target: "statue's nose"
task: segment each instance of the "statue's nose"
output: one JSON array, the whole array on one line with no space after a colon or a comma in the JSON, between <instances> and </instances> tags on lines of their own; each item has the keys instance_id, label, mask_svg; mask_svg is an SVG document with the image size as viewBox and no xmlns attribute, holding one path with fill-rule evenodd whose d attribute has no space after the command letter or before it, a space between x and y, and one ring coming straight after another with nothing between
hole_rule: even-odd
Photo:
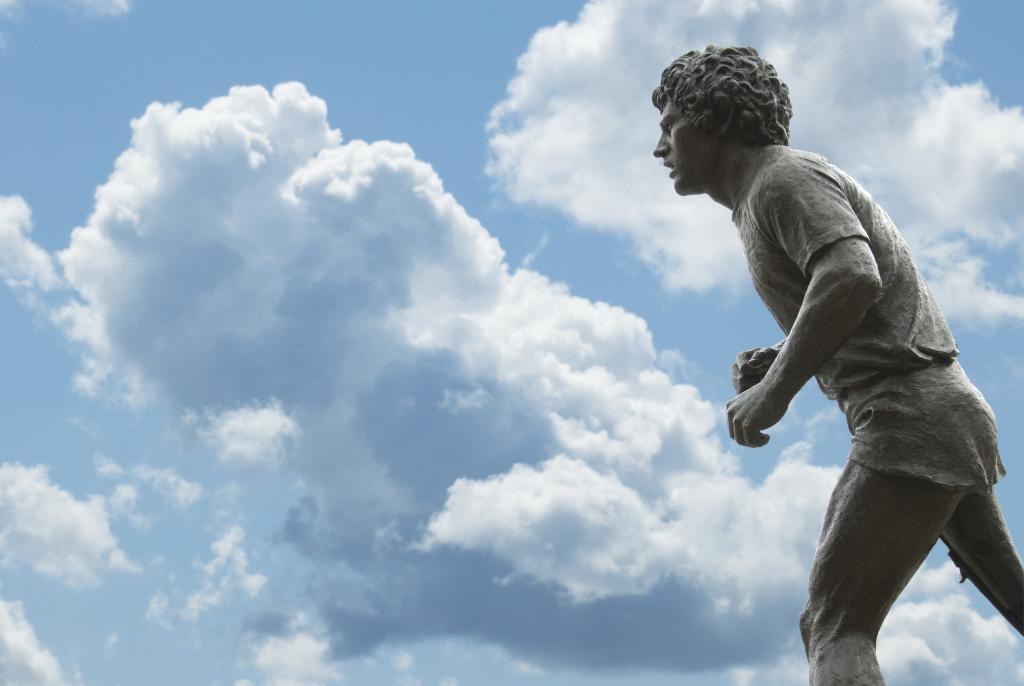
<instances>
[{"instance_id":1,"label":"statue's nose","mask_svg":"<svg viewBox=\"0 0 1024 686\"><path fill-rule=\"evenodd\" d=\"M667 156L668 152L668 147L663 136L659 141L655 148L653 153L655 157L659 158L663 158Z\"/></svg>"}]
</instances>

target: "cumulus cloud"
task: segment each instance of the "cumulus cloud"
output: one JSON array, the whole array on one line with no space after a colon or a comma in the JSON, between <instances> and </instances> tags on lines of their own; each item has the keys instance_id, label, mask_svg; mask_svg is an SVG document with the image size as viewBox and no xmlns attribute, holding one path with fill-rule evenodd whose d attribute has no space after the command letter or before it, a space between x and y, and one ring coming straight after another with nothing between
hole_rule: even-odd
<instances>
[{"instance_id":1,"label":"cumulus cloud","mask_svg":"<svg viewBox=\"0 0 1024 686\"><path fill-rule=\"evenodd\" d=\"M264 404L255 403L234 409L217 412L208 410L202 422L192 414L186 418L187 423L197 425L197 431L202 441L212 449L220 460L229 465L241 467L275 467L282 459L286 449L301 433L296 421L284 412L279 401L272 400Z\"/></svg>"},{"instance_id":2,"label":"cumulus cloud","mask_svg":"<svg viewBox=\"0 0 1024 686\"><path fill-rule=\"evenodd\" d=\"M70 586L78 587L99 584L101 574L109 571L136 572L140 568L127 558L110 530L107 507L103 497L93 496L86 500L78 500L71 494L50 482L46 469L42 466L28 467L15 463L2 463L0 467L0 564L12 567L27 566L41 574L55 578Z\"/></svg>"},{"instance_id":3,"label":"cumulus cloud","mask_svg":"<svg viewBox=\"0 0 1024 686\"><path fill-rule=\"evenodd\" d=\"M759 488L739 477L681 472L669 475L663 497L649 502L609 473L600 473L579 460L558 456L535 468L519 464L505 474L482 481L459 480L451 487L445 509L429 521L423 546L428 549L441 543L492 552L506 559L516 570L539 580L557 582L576 603L614 595L646 593L665 579L700 580L722 611L749 612L757 595L797 584L803 579L818 526L816 521L838 476L838 469L819 469L799 460L783 461Z\"/></svg>"},{"instance_id":4,"label":"cumulus cloud","mask_svg":"<svg viewBox=\"0 0 1024 686\"><path fill-rule=\"evenodd\" d=\"M318 666L308 680L336 678L325 656L365 654L388 642L455 634L497 643L541 666L727 670L738 664L772 664L793 639L810 553L835 470L811 466L793 449L761 484L745 479L714 433L717 412L693 386L676 382L661 369L677 356L659 354L644 320L618 307L581 298L527 267L511 270L497 241L448 194L433 169L402 143L347 141L329 125L324 102L295 82L273 88L239 87L199 108L154 102L132 125L132 141L97 192L94 210L55 258L66 293L27 281L83 356L77 386L86 393L122 395L139 403L158 397L175 418L192 417L198 437L228 463L277 464L297 475L306 491L282 526L280 538L304 552L325 577L341 568L348 583L314 585L324 631L295 628L253 636L253 661L271 683L289 683L296 653ZM651 80L688 39L733 26L767 26L765 53L801 84L820 86L823 101L844 103L820 116L806 112L805 140L833 141L835 128L891 130L919 105L917 83L929 80L952 24L943 7L927 2L880 6L870 31L829 38L793 33L791 11L822 22L814 8L799 4L646 4L592 2L578 20L537 34L492 125L493 171L517 199L562 207L579 221L629 233L671 286L704 288L745 278L726 215L704 202L680 206L652 158L656 115L648 103ZM154 594L146 613L157 623L199 616L234 593L257 594L266 579L249 569L241 527L232 527L215 545L192 595ZM838 58L894 45L907 52L903 71ZM882 76L883 95L864 104L835 71L863 80ZM835 60L805 60L786 46L832 47ZM833 26L863 27L851 6L842 5ZM1005 241L1004 232L975 231L970 241ZM602 110L604 97L630 95ZM875 177L852 158L855 173Z\"/></svg>"},{"instance_id":5,"label":"cumulus cloud","mask_svg":"<svg viewBox=\"0 0 1024 686\"><path fill-rule=\"evenodd\" d=\"M329 642L322 629L313 625L305 615L299 614L290 620L288 624L279 634L271 635L267 634L252 636L246 648L247 655L243 663L261 675L256 682L245 680L236 682L236 686L259 684L263 686L324 686L341 683L343 674L331 659Z\"/></svg>"},{"instance_id":6,"label":"cumulus cloud","mask_svg":"<svg viewBox=\"0 0 1024 686\"><path fill-rule=\"evenodd\" d=\"M32 626L25 616L21 602L0 600L0 681L7 684L21 684L35 686L63 686L67 684L61 673L60 665L55 657L38 639Z\"/></svg>"},{"instance_id":7,"label":"cumulus cloud","mask_svg":"<svg viewBox=\"0 0 1024 686\"><path fill-rule=\"evenodd\" d=\"M32 226L30 208L20 196L0 196L0 276L9 287L17 289L28 287L47 290L57 287L60 283L51 256L45 251L31 241L30 236Z\"/></svg>"},{"instance_id":8,"label":"cumulus cloud","mask_svg":"<svg viewBox=\"0 0 1024 686\"><path fill-rule=\"evenodd\" d=\"M98 476L106 478L115 478L124 475L124 469L116 462L107 456L99 454L94 457L94 468Z\"/></svg>"},{"instance_id":9,"label":"cumulus cloud","mask_svg":"<svg viewBox=\"0 0 1024 686\"><path fill-rule=\"evenodd\" d=\"M118 484L107 501L112 511L119 513L131 512L135 507L138 501L138 492L136 488L129 484Z\"/></svg>"},{"instance_id":10,"label":"cumulus cloud","mask_svg":"<svg viewBox=\"0 0 1024 686\"><path fill-rule=\"evenodd\" d=\"M132 475L140 481L148 484L173 506L180 509L188 508L196 503L203 495L203 487L199 484L183 478L170 468L157 468L141 465L132 468Z\"/></svg>"},{"instance_id":11,"label":"cumulus cloud","mask_svg":"<svg viewBox=\"0 0 1024 686\"><path fill-rule=\"evenodd\" d=\"M732 686L801 686L808 680L808 666L801 647L800 652L792 651L767 666L762 666L754 668L742 667L729 670L728 676Z\"/></svg>"},{"instance_id":12,"label":"cumulus cloud","mask_svg":"<svg viewBox=\"0 0 1024 686\"><path fill-rule=\"evenodd\" d=\"M235 523L210 545L211 556L209 560L196 564L199 579L198 588L187 594L156 591L148 602L145 614L146 619L168 629L172 627L175 620L180 619L193 622L211 610L228 602L240 594L252 599L259 594L267 582L267 576L250 570L248 556L244 550L245 530Z\"/></svg>"},{"instance_id":13,"label":"cumulus cloud","mask_svg":"<svg viewBox=\"0 0 1024 686\"><path fill-rule=\"evenodd\" d=\"M968 595L958 583L959 572L950 561L939 565L922 568L891 610L881 630L878 642L878 659L887 683L893 686L968 686L985 683L1014 684L1024 683L1024 665L1019 652L1019 639L1005 620L986 605L987 617L972 607ZM734 686L787 686L806 682L807 668L802 646L795 645L775 661L753 667L735 668L729 672Z\"/></svg>"},{"instance_id":14,"label":"cumulus cloud","mask_svg":"<svg viewBox=\"0 0 1024 686\"><path fill-rule=\"evenodd\" d=\"M950 561L940 566L922 570L890 613L879 636L879 661L889 680L896 686L924 686L928 684L948 684L952 686L965 686L982 683L1024 684L1024 664L1018 651L1020 640L1003 617L986 607L989 616L984 616L971 606L968 596L957 583L959 573Z\"/></svg>"},{"instance_id":15,"label":"cumulus cloud","mask_svg":"<svg viewBox=\"0 0 1024 686\"><path fill-rule=\"evenodd\" d=\"M1009 293L1001 289L986 276L986 264L982 258L972 254L967 244L963 241L933 243L923 254L924 262L930 275L930 286L947 311L955 312L959 321L978 326L997 324L1002 322L1024 320L1024 295Z\"/></svg>"},{"instance_id":16,"label":"cumulus cloud","mask_svg":"<svg viewBox=\"0 0 1024 686\"><path fill-rule=\"evenodd\" d=\"M1024 198L1016 191L1024 182L1024 114L1019 107L1001 107L982 84L951 84L941 76L946 46L953 34L956 13L941 0L908 3L885 0L832 2L826 7L812 1L739 3L719 1L590 0L574 22L563 22L535 33L504 98L493 110L489 124L491 156L489 171L513 200L559 209L583 226L624 236L670 289L729 287L746 280L744 264L728 212L705 198L675 198L663 167L650 156L657 138L657 114L649 100L663 68L682 52L712 43L753 45L774 64L790 87L794 106L793 145L822 152L856 176L879 199L920 251L938 243L959 243L972 256L1024 245ZM980 314L945 284L939 291L948 313L971 323L1021 319L1020 295L1010 295L994 275L960 269L957 287L984 292L987 305ZM926 262L928 276L941 282L945 265Z\"/></svg>"},{"instance_id":17,"label":"cumulus cloud","mask_svg":"<svg viewBox=\"0 0 1024 686\"><path fill-rule=\"evenodd\" d=\"M150 621L166 629L170 629L172 625L169 616L170 600L165 592L159 591L149 598L144 616L146 620Z\"/></svg>"},{"instance_id":18,"label":"cumulus cloud","mask_svg":"<svg viewBox=\"0 0 1024 686\"><path fill-rule=\"evenodd\" d=\"M520 571L542 581L560 581L574 600L584 601L616 594L646 592L669 571L665 549L674 543L664 524L635 491L623 485L614 475L601 474L579 460L557 457L536 468L518 464L507 473L484 481L457 480L450 490L446 509L430 521L424 548L444 543L494 552L511 561Z\"/></svg>"},{"instance_id":19,"label":"cumulus cloud","mask_svg":"<svg viewBox=\"0 0 1024 686\"><path fill-rule=\"evenodd\" d=\"M146 465L136 465L128 470L107 456L98 455L94 459L94 468L97 474L104 478L125 478L138 484L145 484L172 506L179 509L184 509L192 506L202 498L204 491L202 485L181 477L173 468L165 467L159 468ZM117 485L110 499L111 504L119 511L123 511L127 505L132 510L139 499L138 488L130 483L122 483Z\"/></svg>"},{"instance_id":20,"label":"cumulus cloud","mask_svg":"<svg viewBox=\"0 0 1024 686\"><path fill-rule=\"evenodd\" d=\"M236 592L241 591L249 597L256 597L266 582L266 577L258 573L250 572L248 558L242 547L245 536L244 530L239 525L233 525L218 539L211 544L212 558L200 566L201 584L199 589L186 598L181 617L188 620L195 620L202 614L224 602Z\"/></svg>"},{"instance_id":21,"label":"cumulus cloud","mask_svg":"<svg viewBox=\"0 0 1024 686\"><path fill-rule=\"evenodd\" d=\"M116 484L110 495L106 497L106 503L111 519L126 518L132 526L141 529L149 528L150 521L136 510L140 498L137 487L126 483Z\"/></svg>"},{"instance_id":22,"label":"cumulus cloud","mask_svg":"<svg viewBox=\"0 0 1024 686\"><path fill-rule=\"evenodd\" d=\"M94 211L56 256L68 291L44 294L54 320L81 352L80 390L143 402L156 398L175 418L188 417L198 438L228 463L275 464L295 475L304 493L292 508L279 537L306 554L322 573L343 567L354 583L317 587L316 596L336 655L360 654L399 638L458 634L503 644L537 664L698 669L763 658L791 631L803 591L803 574L834 471L787 459L766 482L754 484L740 476L737 457L722 446L714 430L718 412L693 386L672 381L644 320L618 306L585 300L530 268L510 269L498 242L447 193L434 170L402 143L343 141L328 122L324 103L293 82L273 88L239 87L199 108L153 103L132 125L132 142L97 193ZM259 590L237 536L225 538L192 595L155 594L147 613L156 623L200 615L230 593ZM451 607L467 596L492 609ZM574 530L597 548L566 544ZM486 500L503 505L500 512L481 516ZM522 530L510 535L507 521L522 522ZM119 478L140 478L125 468Z\"/></svg>"}]
</instances>

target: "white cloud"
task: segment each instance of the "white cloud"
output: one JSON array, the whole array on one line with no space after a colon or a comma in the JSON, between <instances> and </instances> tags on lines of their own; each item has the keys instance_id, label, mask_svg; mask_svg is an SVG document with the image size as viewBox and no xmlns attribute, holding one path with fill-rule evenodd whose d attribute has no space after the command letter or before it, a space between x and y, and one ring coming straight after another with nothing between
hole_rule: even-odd
<instances>
[{"instance_id":1,"label":"white cloud","mask_svg":"<svg viewBox=\"0 0 1024 686\"><path fill-rule=\"evenodd\" d=\"M111 495L107 498L107 502L113 512L117 514L122 514L131 512L134 510L139 498L137 489L133 486L129 484L118 484L115 488Z\"/></svg>"},{"instance_id":2,"label":"white cloud","mask_svg":"<svg viewBox=\"0 0 1024 686\"><path fill-rule=\"evenodd\" d=\"M901 597L904 599L923 600L933 597L954 594L959 590L960 573L952 561L947 561L940 565L935 567L922 566L908 585Z\"/></svg>"},{"instance_id":3,"label":"white cloud","mask_svg":"<svg viewBox=\"0 0 1024 686\"><path fill-rule=\"evenodd\" d=\"M715 412L694 387L675 383L657 368L657 356L645 321L618 307L573 296L565 286L523 268L496 281L500 288L491 302L460 302L452 292L439 297L435 290L413 291L413 302L401 315L407 338L421 349L456 351L472 375L499 377L547 415L560 446L573 456L638 472L648 471L653 463L671 456L700 471L731 470L736 464L709 435L715 423ZM462 398L462 407L487 402L477 389ZM446 392L445 397L450 407L453 398Z\"/></svg>"},{"instance_id":4,"label":"white cloud","mask_svg":"<svg viewBox=\"0 0 1024 686\"><path fill-rule=\"evenodd\" d=\"M216 454L219 459L229 465L239 467L275 467L283 458L287 448L300 434L299 424L284 411L279 401L272 400L262 405L254 403L234 409L219 412L207 411L201 423L193 413L186 418L188 423L198 424L197 430L200 437Z\"/></svg>"},{"instance_id":5,"label":"white cloud","mask_svg":"<svg viewBox=\"0 0 1024 686\"><path fill-rule=\"evenodd\" d=\"M131 7L130 0L70 0L71 4L82 6L88 10L100 14L104 14L117 15L127 13Z\"/></svg>"},{"instance_id":6,"label":"white cloud","mask_svg":"<svg viewBox=\"0 0 1024 686\"><path fill-rule=\"evenodd\" d=\"M0 564L7 566L28 566L38 573L56 578L71 586L88 586L98 584L102 573L109 571L136 572L139 567L127 558L110 529L105 500L97 495L82 501L50 482L45 467L26 467L16 463L2 463L0 467Z\"/></svg>"},{"instance_id":7,"label":"white cloud","mask_svg":"<svg viewBox=\"0 0 1024 686\"><path fill-rule=\"evenodd\" d=\"M55 319L84 355L79 388L92 393L122 393L137 401L158 396L176 415L192 416L197 433L237 461L280 461L312 495L286 523L285 536L321 560L341 554L373 595L393 584L457 578L436 572L462 548L482 553L517 575L481 591L501 599L504 589L538 579L585 605L619 597L638 601L663 579L678 602L716 607L723 622L757 613L799 593L833 471L786 460L762 485L740 478L738 459L722 446L714 430L719 411L693 386L672 381L644 320L620 307L585 299L530 269L511 270L497 241L448 194L434 171L402 143L347 141L327 123L325 104L294 82L273 88L239 87L197 109L153 103L132 125L132 142L97 193L95 210L57 257L72 300L50 296ZM258 590L262 576L249 572L239 538L229 536L191 597L155 596L148 613L155 622L195 617L240 589ZM581 531L595 549L561 544L566 529ZM431 520L427 555L409 547ZM463 617L437 631L461 633L477 618ZM436 615L422 612L383 625L435 621ZM675 667L693 658L674 654L659 658ZM488 499L503 506L498 517L478 503ZM358 644L366 651L388 637L375 635ZM720 650L757 651L722 639ZM500 643L513 628L502 627L487 635ZM536 493L536 503L523 503L517 487ZM509 532L504 516L521 519L522 529ZM626 650L612 658L627 663L636 656ZM758 563L772 572L755 581Z\"/></svg>"},{"instance_id":8,"label":"white cloud","mask_svg":"<svg viewBox=\"0 0 1024 686\"><path fill-rule=\"evenodd\" d=\"M184 509L193 505L202 497L204 489L201 485L183 478L174 470L170 468L156 468L143 465L133 467L131 471L132 476L139 481L147 484L153 488L173 506L180 509Z\"/></svg>"},{"instance_id":9,"label":"white cloud","mask_svg":"<svg viewBox=\"0 0 1024 686\"><path fill-rule=\"evenodd\" d=\"M521 674L533 676L534 675L540 675L546 673L543 669L525 660L513 660L512 664L516 671Z\"/></svg>"},{"instance_id":10,"label":"white cloud","mask_svg":"<svg viewBox=\"0 0 1024 686\"><path fill-rule=\"evenodd\" d=\"M982 258L971 253L969 246L963 241L953 242L938 242L929 246L923 253L923 263L931 277L929 281L931 289L946 311L956 316L959 321L976 326L998 324L1008 321L1024 321L1024 295L1007 293L991 282L985 275L985 263Z\"/></svg>"},{"instance_id":11,"label":"white cloud","mask_svg":"<svg viewBox=\"0 0 1024 686\"><path fill-rule=\"evenodd\" d=\"M488 553L518 573L564 589L583 606L609 598L643 594L663 579L678 580L712 598L723 614L746 614L805 583L806 562L835 472L787 459L758 486L738 476L737 460L713 437L717 412L693 386L672 382L644 321L621 308L582 299L530 269L510 270L496 241L446 192L434 171L402 143L347 141L328 125L325 104L294 82L273 88L239 87L199 108L154 103L132 125L132 142L97 193L95 209L57 258L73 299L56 304L54 318L84 354L78 387L90 393L119 391L138 401L161 395L179 414L191 411L220 452L238 461L279 461L298 472L327 512L327 551L337 550L372 589L396 604L408 598L386 593L426 567L395 556L432 513L425 543L433 565L452 547ZM516 198L566 207L578 220L634 231L639 248L673 286L702 287L746 278L723 210L700 203L680 206L649 154L656 128L648 99L653 79L693 34L675 30L692 5L671 2L666 32L645 33L661 9L633 14L612 2L590 4L580 31L567 23L535 38L508 103L495 114L495 169ZM154 594L146 613L155 622L198 617L236 593L258 594L266 578L249 570L241 527L231 527L199 570L199 590L186 597ZM253 642L251 661L270 685L339 680L322 632L304 625ZM948 34L944 13L929 3L903 3L865 35L879 44L909 46L933 59ZM806 60L784 52L791 36L780 14L768 55L803 84L823 85L827 101L850 97L841 78L826 82L846 62ZM911 110L891 107L892 94L932 73L913 60L867 119L876 122ZM569 161L529 157L529 136L513 141L517 126L540 125L549 110L555 124L538 139ZM741 8L707 2L696 26L732 26ZM848 121L809 116L807 141L855 121L859 132L865 111L853 109ZM399 543L367 552L358 543L384 529ZM302 448L285 460L279 450L296 432L302 418ZM566 531L579 531L593 548L560 544ZM607 93L628 92L619 105L602 109ZM395 630L426 631L413 615ZM533 164L546 186L524 182ZM465 616L440 630L463 632ZM560 657L555 635L543 655ZM876 51L862 42L843 55ZM675 224L686 211L702 221ZM594 77L595 66L607 66L608 79ZM565 121L582 137L566 136Z\"/></svg>"},{"instance_id":12,"label":"white cloud","mask_svg":"<svg viewBox=\"0 0 1024 686\"><path fill-rule=\"evenodd\" d=\"M195 620L211 609L224 603L234 594L240 591L251 598L258 594L268 579L262 574L250 572L248 558L242 547L245 536L244 530L238 525L233 525L218 539L211 546L213 557L200 567L201 582L200 588L186 598L181 614L185 620Z\"/></svg>"},{"instance_id":13,"label":"white cloud","mask_svg":"<svg viewBox=\"0 0 1024 686\"><path fill-rule=\"evenodd\" d=\"M180 476L174 469L166 467L160 468L143 465L137 465L128 470L107 456L97 455L94 459L94 468L97 474L104 478L126 478L137 483L145 484L154 490L174 507L184 509L193 505L203 496L204 490L201 484L191 481ZM122 512L133 509L139 499L138 488L131 484L123 483L117 485L109 500L115 511Z\"/></svg>"},{"instance_id":14,"label":"white cloud","mask_svg":"<svg viewBox=\"0 0 1024 686\"><path fill-rule=\"evenodd\" d=\"M983 683L1024 684L1024 663L1020 659L1018 638L1003 617L997 614L985 618L972 608L965 593L960 591L942 595L933 595L924 599L903 601L895 605L883 626L879 639L879 661L892 686L922 686L947 683L951 686L969 686Z\"/></svg>"},{"instance_id":15,"label":"white cloud","mask_svg":"<svg viewBox=\"0 0 1024 686\"><path fill-rule=\"evenodd\" d=\"M801 649L799 654L792 653L784 655L774 662L766 666L758 667L743 667L730 670L728 675L731 680L732 686L803 686L808 680L808 665Z\"/></svg>"},{"instance_id":16,"label":"white cloud","mask_svg":"<svg viewBox=\"0 0 1024 686\"><path fill-rule=\"evenodd\" d=\"M119 644L120 639L117 633L110 633L104 643L104 656L108 658L114 654Z\"/></svg>"},{"instance_id":17,"label":"white cloud","mask_svg":"<svg viewBox=\"0 0 1024 686\"><path fill-rule=\"evenodd\" d=\"M65 686L67 683L62 676L60 666L56 659L38 639L33 628L25 616L21 602L0 600L0 682L6 684L30 686Z\"/></svg>"},{"instance_id":18,"label":"white cloud","mask_svg":"<svg viewBox=\"0 0 1024 686\"><path fill-rule=\"evenodd\" d=\"M133 125L133 145L121 155L109 180L98 190L96 209L85 225L76 229L58 259L76 298L54 306L55 319L84 352L79 388L92 393L111 386L138 400L159 392L190 411L199 433L227 462L274 462L299 430L291 408L311 413L311 425L351 415L354 400L388 365L422 356L453 355L467 384L446 387L434 403L454 416L498 411L489 383L517 397L549 426L559 444L575 457L643 472L667 456L703 471L735 470L736 463L711 436L716 412L692 386L675 384L657 368L657 355L644 320L620 308L575 297L564 287L526 268L510 273L497 242L453 200L431 168L398 143L346 143L327 124L324 104L298 84L282 84L269 93L260 87L238 88L198 110L154 103Z\"/></svg>"},{"instance_id":19,"label":"white cloud","mask_svg":"<svg viewBox=\"0 0 1024 686\"><path fill-rule=\"evenodd\" d=\"M151 596L145 612L145 619L169 630L177 620L196 621L206 613L232 600L241 594L251 599L259 595L267 581L267 576L250 570L248 556L243 547L246 531L236 524L227 528L223 535L210 544L211 558L203 562L197 562L198 588L186 595L182 593L158 591Z\"/></svg>"},{"instance_id":20,"label":"white cloud","mask_svg":"<svg viewBox=\"0 0 1024 686\"><path fill-rule=\"evenodd\" d=\"M601 474L580 461L558 456L536 468L518 464L506 474L484 481L457 480L450 489L446 509L430 521L424 545L427 550L438 544L453 544L472 549L483 549L503 556L524 573L541 580L559 582L576 601L586 601L613 594L643 593L668 572L674 542L667 527L640 497L611 474Z\"/></svg>"},{"instance_id":21,"label":"white cloud","mask_svg":"<svg viewBox=\"0 0 1024 686\"><path fill-rule=\"evenodd\" d=\"M914 229L931 233L960 235L997 245L1021 239L1021 220L1012 213L1023 206L1018 191L1024 163L1024 111L1019 107L1001 107L981 83L954 85L940 83L922 93L923 104L908 125L906 144L888 154L892 175L900 182L901 190L911 191L915 209L923 212L924 217L911 219Z\"/></svg>"},{"instance_id":22,"label":"white cloud","mask_svg":"<svg viewBox=\"0 0 1024 686\"><path fill-rule=\"evenodd\" d=\"M692 386L676 385L655 367L657 357L645 322L620 308L584 300L529 269L509 273L498 244L442 188L439 178L404 145L356 141L342 146L326 121L324 104L295 83L273 89L239 88L199 110L153 104L134 125L133 145L118 160L114 174L97 192L97 207L85 226L76 229L58 259L77 298L55 308L55 318L85 353L78 387L94 393L111 383L136 400L154 392L166 394L186 408L233 408L191 412L199 433L225 461L242 464L275 462L300 430L286 407L348 403L387 364L417 354L454 353L470 378L499 381L545 414L560 443L575 456L644 470L661 455L677 455L701 470L733 469L736 465L709 436L716 413ZM449 387L437 402L456 415L483 408L491 401L477 382L465 389ZM257 404L245 397L282 398ZM197 233L184 240L183 227Z\"/></svg>"},{"instance_id":23,"label":"white cloud","mask_svg":"<svg viewBox=\"0 0 1024 686\"><path fill-rule=\"evenodd\" d=\"M116 485L109 496L105 498L106 504L111 518L126 518L132 526L144 530L150 526L150 521L143 515L136 510L140 499L138 490L133 484L122 483Z\"/></svg>"},{"instance_id":24,"label":"white cloud","mask_svg":"<svg viewBox=\"0 0 1024 686\"><path fill-rule=\"evenodd\" d=\"M49 0L50 4L61 6L70 11L84 11L88 13L99 15L121 15L127 13L130 9L130 0ZM0 0L0 18L5 13L9 13L21 7L31 0Z\"/></svg>"},{"instance_id":25,"label":"white cloud","mask_svg":"<svg viewBox=\"0 0 1024 686\"><path fill-rule=\"evenodd\" d=\"M664 170L651 155L657 134L657 114L649 100L663 68L681 53L710 43L755 45L790 86L794 106L793 145L825 153L871 190L921 251L935 242L970 238L973 253L1024 244L1024 197L1016 191L1024 184L1024 114L1019 107L1001 107L981 83L952 85L939 74L946 46L953 33L955 13L943 0L904 2L894 0L844 1L823 6L811 0L739 3L718 1L590 0L575 20L537 31L521 59L506 96L492 111L490 171L513 200L560 209L583 226L626 236L669 288L703 289L746 282L746 270L727 211L705 198L675 198ZM942 287L941 301L948 314L972 323L1021 318L1020 295L1012 295L979 272L960 284L984 292L986 306L981 313L964 305L970 301ZM942 269L932 268L926 274L938 282L944 275Z\"/></svg>"},{"instance_id":26,"label":"white cloud","mask_svg":"<svg viewBox=\"0 0 1024 686\"><path fill-rule=\"evenodd\" d=\"M144 616L148 620L166 629L170 629L171 625L168 613L170 605L170 601L167 595L163 591L158 591L148 600L146 611Z\"/></svg>"},{"instance_id":27,"label":"white cloud","mask_svg":"<svg viewBox=\"0 0 1024 686\"><path fill-rule=\"evenodd\" d=\"M1024 666L1019 653L1020 641L1006 621L998 613L985 617L971 606L968 596L958 583L959 573L950 561L937 566L920 569L889 614L880 633L877 652L882 671L889 686L972 686L985 683L1010 685L1024 683ZM777 661L757 666L737 668L728 671L734 686L789 686L806 682L808 668L801 646L793 646L793 650L779 657Z\"/></svg>"},{"instance_id":28,"label":"white cloud","mask_svg":"<svg viewBox=\"0 0 1024 686\"><path fill-rule=\"evenodd\" d=\"M29 237L32 228L30 208L20 196L0 196L0 277L11 288L21 288L30 287L45 291L58 287L61 282L54 268L54 262L49 254L31 241Z\"/></svg>"},{"instance_id":29,"label":"white cloud","mask_svg":"<svg viewBox=\"0 0 1024 686\"><path fill-rule=\"evenodd\" d=\"M444 389L440 407L454 413L464 412L463 411L480 409L486 406L490 399L489 395L483 388L475 388L468 391L460 390Z\"/></svg>"},{"instance_id":30,"label":"white cloud","mask_svg":"<svg viewBox=\"0 0 1024 686\"><path fill-rule=\"evenodd\" d=\"M392 656L392 666L395 671L402 672L409 672L413 667L414 663L414 659L412 655L406 651L400 650Z\"/></svg>"},{"instance_id":31,"label":"white cloud","mask_svg":"<svg viewBox=\"0 0 1024 686\"><path fill-rule=\"evenodd\" d=\"M120 465L110 458L104 455L96 455L94 458L94 468L97 474L104 478L115 478L124 475L124 470Z\"/></svg>"},{"instance_id":32,"label":"white cloud","mask_svg":"<svg viewBox=\"0 0 1024 686\"><path fill-rule=\"evenodd\" d=\"M287 629L282 635L270 635L255 637L249 643L246 664L260 673L261 679L256 682L245 680L235 683L258 684L262 686L326 686L342 682L342 673L332 660L329 645L321 630L313 626L304 615L298 614L291 620Z\"/></svg>"},{"instance_id":33,"label":"white cloud","mask_svg":"<svg viewBox=\"0 0 1024 686\"><path fill-rule=\"evenodd\" d=\"M576 603L613 595L646 593L657 583L672 576L702 586L722 613L749 613L759 595L802 583L819 526L818 520L838 475L838 469L814 467L796 459L782 461L759 488L736 476L679 472L666 475L665 490L657 498L646 500L611 473L600 473L582 462L559 455L536 468L517 464L508 473L482 481L459 480L451 487L445 509L430 520L421 546L428 550L443 544L492 552L506 559L520 573L562 586Z\"/></svg>"}]
</instances>

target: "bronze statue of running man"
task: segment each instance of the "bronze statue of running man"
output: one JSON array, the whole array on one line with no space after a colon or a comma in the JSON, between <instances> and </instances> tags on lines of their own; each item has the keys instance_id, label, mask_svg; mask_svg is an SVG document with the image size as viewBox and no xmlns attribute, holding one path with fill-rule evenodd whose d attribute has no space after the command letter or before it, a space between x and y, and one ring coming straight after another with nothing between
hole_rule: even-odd
<instances>
[{"instance_id":1,"label":"bronze statue of running man","mask_svg":"<svg viewBox=\"0 0 1024 686\"><path fill-rule=\"evenodd\" d=\"M788 147L791 107L788 88L754 48L712 47L686 53L666 68L652 98L661 115L661 133L654 155L664 161L678 195L706 194L732 212L756 290L786 335L781 344L741 352L732 368L737 394L726 406L729 434L740 446L761 447L769 441L764 431L781 420L794 396L812 376L845 414L853 440L849 456L828 505L810 576L808 601L799 619L813 686L885 686L874 651L878 632L892 605L940 537L947 545L954 560L1017 630L1024 632L1024 569L1005 525L992 485L1006 473L998 453L994 413L957 362L958 350L948 326L913 261L909 249L887 214L855 180L822 156Z\"/></svg>"}]
</instances>

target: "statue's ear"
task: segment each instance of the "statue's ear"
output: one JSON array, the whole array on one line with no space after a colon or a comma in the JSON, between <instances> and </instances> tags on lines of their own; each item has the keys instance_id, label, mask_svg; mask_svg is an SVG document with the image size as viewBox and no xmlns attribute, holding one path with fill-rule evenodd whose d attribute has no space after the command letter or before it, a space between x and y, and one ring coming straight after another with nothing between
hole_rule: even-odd
<instances>
[{"instance_id":1,"label":"statue's ear","mask_svg":"<svg viewBox=\"0 0 1024 686\"><path fill-rule=\"evenodd\" d=\"M748 110L744 110L740 115L738 123L738 130L743 140L750 142L764 137L761 131L761 122L756 114Z\"/></svg>"},{"instance_id":2,"label":"statue's ear","mask_svg":"<svg viewBox=\"0 0 1024 686\"><path fill-rule=\"evenodd\" d=\"M710 110L714 113L713 115L719 123L711 132L715 136L720 137L724 136L732 128L733 122L734 107L732 99L727 95L720 91L714 91L709 100Z\"/></svg>"}]
</instances>

